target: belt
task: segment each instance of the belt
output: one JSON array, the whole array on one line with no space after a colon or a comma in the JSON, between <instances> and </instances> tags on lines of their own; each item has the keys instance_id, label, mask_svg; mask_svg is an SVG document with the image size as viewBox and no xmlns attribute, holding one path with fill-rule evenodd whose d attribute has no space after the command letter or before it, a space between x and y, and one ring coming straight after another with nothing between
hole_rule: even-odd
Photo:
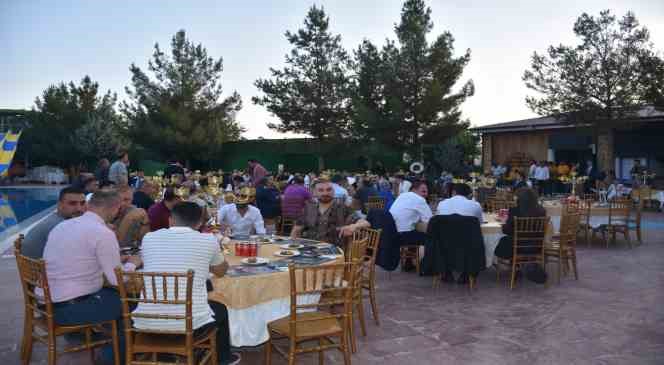
<instances>
[{"instance_id":1,"label":"belt","mask_svg":"<svg viewBox=\"0 0 664 365\"><path fill-rule=\"evenodd\" d=\"M55 307L62 307L68 305L76 304L86 300L92 296L94 294L90 294L81 296L65 301L61 302L53 303L51 304Z\"/></svg>"}]
</instances>

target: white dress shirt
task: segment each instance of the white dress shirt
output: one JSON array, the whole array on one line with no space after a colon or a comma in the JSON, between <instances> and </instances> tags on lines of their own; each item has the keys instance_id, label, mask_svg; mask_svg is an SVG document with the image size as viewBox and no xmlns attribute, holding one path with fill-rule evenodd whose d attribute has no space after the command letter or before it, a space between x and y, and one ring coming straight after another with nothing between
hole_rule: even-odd
<instances>
[{"instance_id":1,"label":"white dress shirt","mask_svg":"<svg viewBox=\"0 0 664 365\"><path fill-rule=\"evenodd\" d=\"M194 271L192 294L192 320L194 330L206 324L214 321L212 311L208 304L208 298L206 286L210 266L220 265L224 260L218 241L212 234L204 234L187 227L171 227L146 234L142 242L142 256L144 263L143 270L147 272L185 272L190 269ZM183 331L185 327L185 320L134 318L134 324L137 328L159 330ZM134 313L184 315L184 305L178 306L153 303L140 303ZM168 280L167 284L168 298L172 300L175 286L174 280ZM157 280L155 289L159 298L163 296L163 283ZM184 291L186 284L184 278L179 280L179 290ZM152 283L146 280L145 285L148 293L152 293Z\"/></svg>"},{"instance_id":2,"label":"white dress shirt","mask_svg":"<svg viewBox=\"0 0 664 365\"><path fill-rule=\"evenodd\" d=\"M433 215L431 209L424 198L413 192L405 192L407 193L400 194L394 202L389 211L395 220L396 227L398 232L403 232L414 231L417 223L421 221L427 223Z\"/></svg>"},{"instance_id":3,"label":"white dress shirt","mask_svg":"<svg viewBox=\"0 0 664 365\"><path fill-rule=\"evenodd\" d=\"M532 164L529 169L528 179L533 179L535 178L535 174L537 167L537 165L536 164Z\"/></svg>"},{"instance_id":4,"label":"white dress shirt","mask_svg":"<svg viewBox=\"0 0 664 365\"><path fill-rule=\"evenodd\" d=\"M347 190L341 186L335 183L332 183L332 184L334 191L334 198L344 202L344 204L349 205L352 203L352 199L349 194Z\"/></svg>"},{"instance_id":5,"label":"white dress shirt","mask_svg":"<svg viewBox=\"0 0 664 365\"><path fill-rule=\"evenodd\" d=\"M481 225L483 221L483 215L481 205L477 202L460 195L456 195L451 198L441 201L438 205L436 215L447 215L458 214L464 216L473 216L478 218Z\"/></svg>"},{"instance_id":6,"label":"white dress shirt","mask_svg":"<svg viewBox=\"0 0 664 365\"><path fill-rule=\"evenodd\" d=\"M221 207L218 212L218 222L231 226L232 233L235 235L248 235L252 234L252 229L257 234L265 234L266 232L263 219L259 209L249 204L247 212L242 217L236 208L236 204L228 204Z\"/></svg>"},{"instance_id":7,"label":"white dress shirt","mask_svg":"<svg viewBox=\"0 0 664 365\"><path fill-rule=\"evenodd\" d=\"M399 195L409 192L412 185L412 183L411 182L407 180L403 180L399 185Z\"/></svg>"},{"instance_id":8,"label":"white dress shirt","mask_svg":"<svg viewBox=\"0 0 664 365\"><path fill-rule=\"evenodd\" d=\"M548 180L549 178L549 168L545 166L544 167L540 166L538 166L535 170L535 176L536 180Z\"/></svg>"}]
</instances>

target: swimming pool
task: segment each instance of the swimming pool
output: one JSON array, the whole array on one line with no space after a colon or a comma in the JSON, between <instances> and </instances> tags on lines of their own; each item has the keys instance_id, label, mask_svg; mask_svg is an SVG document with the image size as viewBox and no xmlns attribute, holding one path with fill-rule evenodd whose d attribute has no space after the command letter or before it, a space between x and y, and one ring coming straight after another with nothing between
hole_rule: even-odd
<instances>
[{"instance_id":1,"label":"swimming pool","mask_svg":"<svg viewBox=\"0 0 664 365\"><path fill-rule=\"evenodd\" d=\"M0 238L23 225L22 223L28 223L47 213L46 209L52 207L57 203L60 187L11 187L9 188L0 188Z\"/></svg>"}]
</instances>

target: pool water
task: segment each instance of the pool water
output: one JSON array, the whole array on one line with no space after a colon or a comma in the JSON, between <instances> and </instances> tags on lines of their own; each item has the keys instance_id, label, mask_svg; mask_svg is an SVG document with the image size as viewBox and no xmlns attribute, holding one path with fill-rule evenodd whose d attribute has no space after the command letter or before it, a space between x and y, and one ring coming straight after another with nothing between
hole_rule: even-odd
<instances>
[{"instance_id":1,"label":"pool water","mask_svg":"<svg viewBox=\"0 0 664 365\"><path fill-rule=\"evenodd\" d=\"M43 211L48 208L52 207L57 203L59 188L0 188L0 234Z\"/></svg>"}]
</instances>

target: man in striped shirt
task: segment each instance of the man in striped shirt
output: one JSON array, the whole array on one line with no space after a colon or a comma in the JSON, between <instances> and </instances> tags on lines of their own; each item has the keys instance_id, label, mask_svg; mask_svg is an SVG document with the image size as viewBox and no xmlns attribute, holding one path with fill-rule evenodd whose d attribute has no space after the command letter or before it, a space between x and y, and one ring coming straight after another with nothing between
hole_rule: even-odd
<instances>
[{"instance_id":1,"label":"man in striped shirt","mask_svg":"<svg viewBox=\"0 0 664 365\"><path fill-rule=\"evenodd\" d=\"M195 333L205 332L211 327L217 327L217 351L221 364L238 364L240 355L230 352L230 340L227 309L222 303L207 301L206 281L210 272L220 277L224 275L228 267L220 250L219 244L213 235L197 232L202 223L203 212L201 207L193 202L179 202L171 209L170 228L149 233L144 236L142 244L142 253L145 272L185 272L190 269L194 271L192 294L192 314ZM134 324L137 328L144 329L184 331L185 325L183 320L179 320L136 318ZM184 315L184 306L144 303L140 303L135 313L169 314ZM173 299L174 283L168 283L169 299ZM157 282L156 289L158 296L162 295L162 284ZM151 283L146 282L147 291L152 291ZM184 288L185 282L182 278L179 287Z\"/></svg>"}]
</instances>

